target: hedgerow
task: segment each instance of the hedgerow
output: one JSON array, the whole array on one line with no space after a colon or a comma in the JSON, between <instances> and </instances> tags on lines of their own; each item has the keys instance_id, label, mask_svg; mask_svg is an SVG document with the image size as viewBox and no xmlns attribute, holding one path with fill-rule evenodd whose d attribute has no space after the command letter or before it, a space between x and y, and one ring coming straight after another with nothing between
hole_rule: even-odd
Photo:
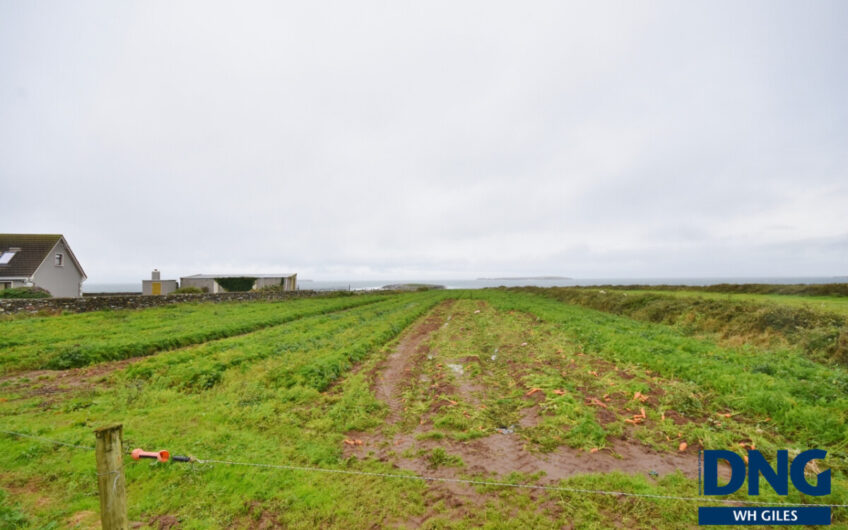
<instances>
[{"instance_id":1,"label":"hedgerow","mask_svg":"<svg viewBox=\"0 0 848 530\"><path fill-rule=\"evenodd\" d=\"M517 289L558 300L640 320L673 325L688 333L714 333L726 339L740 339L766 346L786 346L797 347L812 359L848 365L848 316L801 306L792 306L773 302L727 299L716 299L693 296L672 296L659 293L633 293L594 288L538 288L528 287Z\"/></svg>"}]
</instances>

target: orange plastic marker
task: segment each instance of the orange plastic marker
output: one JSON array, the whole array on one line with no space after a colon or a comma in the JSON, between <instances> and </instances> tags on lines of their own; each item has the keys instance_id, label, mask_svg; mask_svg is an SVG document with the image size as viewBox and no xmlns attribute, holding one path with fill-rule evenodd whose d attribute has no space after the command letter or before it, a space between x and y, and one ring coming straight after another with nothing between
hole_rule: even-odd
<instances>
[{"instance_id":1,"label":"orange plastic marker","mask_svg":"<svg viewBox=\"0 0 848 530\"><path fill-rule=\"evenodd\" d=\"M167 462L170 457L170 453L166 450L155 452L148 452L143 450L139 448L137 448L132 451L131 455L134 460L139 460L143 458L151 459L155 459L161 462Z\"/></svg>"}]
</instances>

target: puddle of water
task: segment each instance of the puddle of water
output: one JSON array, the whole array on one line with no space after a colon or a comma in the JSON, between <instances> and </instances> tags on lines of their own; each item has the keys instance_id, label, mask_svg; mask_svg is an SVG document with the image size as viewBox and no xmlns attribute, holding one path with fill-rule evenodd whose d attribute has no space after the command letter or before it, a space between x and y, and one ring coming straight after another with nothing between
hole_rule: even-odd
<instances>
[{"instance_id":1,"label":"puddle of water","mask_svg":"<svg viewBox=\"0 0 848 530\"><path fill-rule=\"evenodd\" d=\"M462 365L456 364L452 364L448 363L447 365L455 374L460 375L464 375L464 369Z\"/></svg>"}]
</instances>

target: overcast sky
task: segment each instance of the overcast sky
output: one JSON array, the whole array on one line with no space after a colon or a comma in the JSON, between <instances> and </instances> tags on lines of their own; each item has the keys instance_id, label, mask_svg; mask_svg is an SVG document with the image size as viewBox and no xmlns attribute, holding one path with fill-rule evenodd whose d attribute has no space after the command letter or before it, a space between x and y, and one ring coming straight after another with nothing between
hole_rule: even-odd
<instances>
[{"instance_id":1,"label":"overcast sky","mask_svg":"<svg viewBox=\"0 0 848 530\"><path fill-rule=\"evenodd\" d=\"M298 272L302 279L419 279L551 274L588 278L847 275L848 261L848 2L490 2L55 2L0 0L0 232L64 233L93 283L139 280L157 266L167 278L203 272Z\"/></svg>"}]
</instances>

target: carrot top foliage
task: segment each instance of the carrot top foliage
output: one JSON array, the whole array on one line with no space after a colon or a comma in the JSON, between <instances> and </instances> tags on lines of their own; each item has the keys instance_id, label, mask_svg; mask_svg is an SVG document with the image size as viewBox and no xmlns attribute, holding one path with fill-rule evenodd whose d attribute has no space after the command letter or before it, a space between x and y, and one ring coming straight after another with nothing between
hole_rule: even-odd
<instances>
[{"instance_id":1,"label":"carrot top foliage","mask_svg":"<svg viewBox=\"0 0 848 530\"><path fill-rule=\"evenodd\" d=\"M54 317L40 317L0 322L0 373L25 369L64 369L89 365L99 362L139 356L245 333L305 316L335 311L372 303L384 298L377 295L368 296L311 298L280 302L184 304L140 310L102 311Z\"/></svg>"}]
</instances>

